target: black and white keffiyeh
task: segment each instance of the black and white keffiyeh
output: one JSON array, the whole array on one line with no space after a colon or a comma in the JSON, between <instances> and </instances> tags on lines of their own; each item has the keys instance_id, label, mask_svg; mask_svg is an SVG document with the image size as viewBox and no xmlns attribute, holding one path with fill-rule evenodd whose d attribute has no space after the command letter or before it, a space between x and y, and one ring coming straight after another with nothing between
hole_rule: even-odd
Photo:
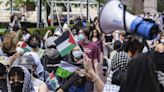
<instances>
[{"instance_id":1,"label":"black and white keffiyeh","mask_svg":"<svg viewBox=\"0 0 164 92\"><path fill-rule=\"evenodd\" d=\"M24 82L22 92L35 92L34 89L32 81L31 75L28 70L24 67L19 65L15 65L17 66L14 66L11 68L16 67L20 67L23 71L25 75L24 78ZM9 92L11 92L11 86L9 85L8 84L9 88Z\"/></svg>"},{"instance_id":2,"label":"black and white keffiyeh","mask_svg":"<svg viewBox=\"0 0 164 92\"><path fill-rule=\"evenodd\" d=\"M121 52L117 52L116 56L115 54L111 62L111 69L112 71L120 69L127 69L128 67L128 63L130 62L131 58L132 57L129 57L127 53L122 51Z\"/></svg>"}]
</instances>

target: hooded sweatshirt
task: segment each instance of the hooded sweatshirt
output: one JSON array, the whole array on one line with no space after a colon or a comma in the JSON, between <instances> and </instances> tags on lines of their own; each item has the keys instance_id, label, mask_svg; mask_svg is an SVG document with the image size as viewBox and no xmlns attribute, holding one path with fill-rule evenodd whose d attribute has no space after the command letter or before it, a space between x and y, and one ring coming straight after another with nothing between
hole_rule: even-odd
<instances>
[{"instance_id":1,"label":"hooded sweatshirt","mask_svg":"<svg viewBox=\"0 0 164 92\"><path fill-rule=\"evenodd\" d=\"M29 72L25 67L21 66L13 66L16 67L20 67L23 71L25 75L24 76L24 82L22 92L35 92L33 87L32 80L31 76ZM9 85L9 89L10 91L8 92L11 92L11 85ZM12 66L12 68L13 68L13 67Z\"/></svg>"}]
</instances>

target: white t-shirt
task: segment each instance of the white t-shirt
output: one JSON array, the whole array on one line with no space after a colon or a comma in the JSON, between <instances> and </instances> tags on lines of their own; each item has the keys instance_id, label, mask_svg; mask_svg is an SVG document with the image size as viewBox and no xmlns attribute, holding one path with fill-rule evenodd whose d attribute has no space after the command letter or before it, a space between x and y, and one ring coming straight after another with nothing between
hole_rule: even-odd
<instances>
[{"instance_id":1,"label":"white t-shirt","mask_svg":"<svg viewBox=\"0 0 164 92\"><path fill-rule=\"evenodd\" d=\"M39 89L42 84L44 84L44 82L38 79L34 78L32 78L33 80L33 84L35 92L39 92Z\"/></svg>"},{"instance_id":2,"label":"white t-shirt","mask_svg":"<svg viewBox=\"0 0 164 92\"><path fill-rule=\"evenodd\" d=\"M23 34L22 39L24 40L22 41L27 41L29 39L30 35L29 33L27 34Z\"/></svg>"}]
</instances>

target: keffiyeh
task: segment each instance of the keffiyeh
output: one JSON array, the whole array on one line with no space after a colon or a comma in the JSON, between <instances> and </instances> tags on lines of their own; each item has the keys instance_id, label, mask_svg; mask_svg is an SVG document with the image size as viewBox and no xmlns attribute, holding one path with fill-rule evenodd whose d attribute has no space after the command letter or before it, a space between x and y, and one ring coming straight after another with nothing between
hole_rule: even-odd
<instances>
[{"instance_id":1,"label":"keffiyeh","mask_svg":"<svg viewBox=\"0 0 164 92\"><path fill-rule=\"evenodd\" d=\"M120 51L122 52L117 52L116 56L115 54L111 62L111 67L112 71L117 70L122 68L123 69L127 69L128 67L128 63L129 63L131 59L126 52Z\"/></svg>"},{"instance_id":2,"label":"keffiyeh","mask_svg":"<svg viewBox=\"0 0 164 92\"><path fill-rule=\"evenodd\" d=\"M16 67L20 67L23 71L25 75L24 76L24 81L23 88L23 92L35 92L33 87L32 80L31 76L29 72L25 67L21 66L17 65L19 66L13 66ZM11 92L11 86L9 85L10 92ZM12 68L13 68L13 67L12 66Z\"/></svg>"}]
</instances>

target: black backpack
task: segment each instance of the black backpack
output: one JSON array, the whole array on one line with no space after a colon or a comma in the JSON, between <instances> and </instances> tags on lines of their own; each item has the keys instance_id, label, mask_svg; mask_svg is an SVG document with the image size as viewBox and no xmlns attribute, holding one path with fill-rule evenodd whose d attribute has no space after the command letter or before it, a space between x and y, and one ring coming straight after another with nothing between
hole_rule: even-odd
<instances>
[{"instance_id":1,"label":"black backpack","mask_svg":"<svg viewBox=\"0 0 164 92\"><path fill-rule=\"evenodd\" d=\"M124 80L126 79L127 71L128 70L123 69L119 69L117 70L113 73L112 80L111 84L112 82L112 84L121 85Z\"/></svg>"}]
</instances>

